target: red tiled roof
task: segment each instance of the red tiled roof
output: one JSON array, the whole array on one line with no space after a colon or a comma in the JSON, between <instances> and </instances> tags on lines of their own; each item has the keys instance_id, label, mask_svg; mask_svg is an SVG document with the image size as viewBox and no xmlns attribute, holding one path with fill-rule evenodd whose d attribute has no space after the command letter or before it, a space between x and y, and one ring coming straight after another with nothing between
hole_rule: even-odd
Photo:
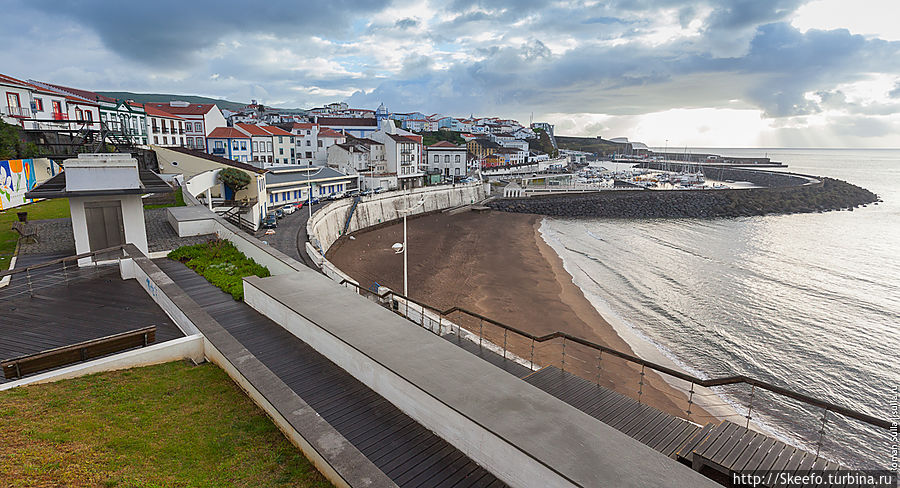
<instances>
[{"instance_id":1,"label":"red tiled roof","mask_svg":"<svg viewBox=\"0 0 900 488\"><path fill-rule=\"evenodd\" d=\"M148 116L168 118L174 119L183 120L183 118L160 109L156 108L150 104L145 104L145 111Z\"/></svg>"},{"instance_id":2,"label":"red tiled roof","mask_svg":"<svg viewBox=\"0 0 900 488\"><path fill-rule=\"evenodd\" d=\"M342 118L318 117L317 122L320 126L369 126L373 127L377 125L376 119L372 118Z\"/></svg>"},{"instance_id":3,"label":"red tiled roof","mask_svg":"<svg viewBox=\"0 0 900 488\"><path fill-rule=\"evenodd\" d=\"M55 84L42 82L43 84L61 91L92 101L102 101L111 103L115 103L116 99L101 95L91 91L78 89Z\"/></svg>"},{"instance_id":4,"label":"red tiled roof","mask_svg":"<svg viewBox=\"0 0 900 488\"><path fill-rule=\"evenodd\" d=\"M60 96L52 91L24 80L20 80L10 76L0 74L0 81L4 81L15 85L19 85L23 88L47 94L51 94Z\"/></svg>"},{"instance_id":5,"label":"red tiled roof","mask_svg":"<svg viewBox=\"0 0 900 488\"><path fill-rule=\"evenodd\" d=\"M215 104L191 104L187 106L173 106L168 103L149 103L144 106L151 106L173 114L184 115L202 115L207 113L215 107Z\"/></svg>"},{"instance_id":6,"label":"red tiled roof","mask_svg":"<svg viewBox=\"0 0 900 488\"><path fill-rule=\"evenodd\" d=\"M235 124L235 128L241 131L249 134L253 136L271 136L271 134L259 126L252 124L240 123Z\"/></svg>"},{"instance_id":7,"label":"red tiled roof","mask_svg":"<svg viewBox=\"0 0 900 488\"><path fill-rule=\"evenodd\" d=\"M320 129L318 133L319 137L341 138L345 137L345 135L332 129L326 127L321 129Z\"/></svg>"},{"instance_id":8,"label":"red tiled roof","mask_svg":"<svg viewBox=\"0 0 900 488\"><path fill-rule=\"evenodd\" d=\"M295 122L292 126L292 129L311 129L316 126L316 124L310 123L299 123Z\"/></svg>"},{"instance_id":9,"label":"red tiled roof","mask_svg":"<svg viewBox=\"0 0 900 488\"><path fill-rule=\"evenodd\" d=\"M430 146L427 147L431 148L451 148L462 149L462 147L452 143L448 141L440 141Z\"/></svg>"},{"instance_id":10,"label":"red tiled roof","mask_svg":"<svg viewBox=\"0 0 900 488\"><path fill-rule=\"evenodd\" d=\"M218 127L213 130L207 138L236 138L249 139L248 135L234 128L228 127Z\"/></svg>"},{"instance_id":11,"label":"red tiled roof","mask_svg":"<svg viewBox=\"0 0 900 488\"><path fill-rule=\"evenodd\" d=\"M263 129L272 135L279 136L293 136L295 135L278 127L269 125L262 126L262 130Z\"/></svg>"}]
</instances>

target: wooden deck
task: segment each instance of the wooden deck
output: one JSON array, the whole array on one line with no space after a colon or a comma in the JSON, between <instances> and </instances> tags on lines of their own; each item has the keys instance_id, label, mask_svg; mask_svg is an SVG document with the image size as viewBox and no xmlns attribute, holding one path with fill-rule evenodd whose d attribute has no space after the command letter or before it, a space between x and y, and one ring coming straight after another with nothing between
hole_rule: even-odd
<instances>
[{"instance_id":1,"label":"wooden deck","mask_svg":"<svg viewBox=\"0 0 900 488\"><path fill-rule=\"evenodd\" d=\"M543 390L629 436L669 457L676 458L675 454L701 431L700 426L681 418L667 414L646 404L642 404L631 398L554 367L546 367L523 379L529 383Z\"/></svg>"},{"instance_id":2,"label":"wooden deck","mask_svg":"<svg viewBox=\"0 0 900 488\"><path fill-rule=\"evenodd\" d=\"M182 333L137 282L120 279L118 267L108 267L67 270L68 283L61 268L41 269L31 274L32 285L29 289L27 277L15 274L8 287L0 288L0 361L134 330L151 325L157 326L156 343L182 337ZM44 256L18 262L23 265L54 259Z\"/></svg>"},{"instance_id":3,"label":"wooden deck","mask_svg":"<svg viewBox=\"0 0 900 488\"><path fill-rule=\"evenodd\" d=\"M172 280L331 425L400 487L503 487L503 483L451 445L406 415L396 407L277 324L242 302L238 302L180 263L165 259L153 260Z\"/></svg>"},{"instance_id":4,"label":"wooden deck","mask_svg":"<svg viewBox=\"0 0 900 488\"><path fill-rule=\"evenodd\" d=\"M794 447L772 438L729 421L725 421L715 427L693 450L692 465L697 471L707 466L725 474L754 471L761 472L786 472L801 475L810 471L830 471L840 469L839 465L809 452ZM767 486L775 486L775 483L763 483Z\"/></svg>"}]
</instances>

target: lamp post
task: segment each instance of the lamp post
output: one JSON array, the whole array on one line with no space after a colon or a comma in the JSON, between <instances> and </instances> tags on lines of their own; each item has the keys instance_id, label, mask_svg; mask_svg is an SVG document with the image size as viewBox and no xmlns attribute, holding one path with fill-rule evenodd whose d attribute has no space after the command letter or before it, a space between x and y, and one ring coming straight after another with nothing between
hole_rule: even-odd
<instances>
[{"instance_id":1,"label":"lamp post","mask_svg":"<svg viewBox=\"0 0 900 488\"><path fill-rule=\"evenodd\" d=\"M311 169L312 168L308 167L307 175L308 191L308 204L309 218L311 218L312 214L311 205L312 205L311 201L311 197L312 189L310 181L311 175Z\"/></svg>"},{"instance_id":2,"label":"lamp post","mask_svg":"<svg viewBox=\"0 0 900 488\"><path fill-rule=\"evenodd\" d=\"M392 247L396 254L403 253L403 263L404 285L403 293L404 297L408 297L408 264L407 241L407 217L410 212L425 203L426 198L424 195L416 204L401 210L398 209L398 212L403 213L403 242L393 244Z\"/></svg>"}]
</instances>

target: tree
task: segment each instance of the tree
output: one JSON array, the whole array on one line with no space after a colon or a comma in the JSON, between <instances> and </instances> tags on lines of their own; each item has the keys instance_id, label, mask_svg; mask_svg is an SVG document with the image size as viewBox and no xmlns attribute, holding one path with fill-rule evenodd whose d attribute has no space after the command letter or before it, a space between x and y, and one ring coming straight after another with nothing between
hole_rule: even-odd
<instances>
[{"instance_id":1,"label":"tree","mask_svg":"<svg viewBox=\"0 0 900 488\"><path fill-rule=\"evenodd\" d=\"M0 121L0 160L17 159L26 159L38 156L40 152L36 144L25 142L20 128L16 126Z\"/></svg>"},{"instance_id":2,"label":"tree","mask_svg":"<svg viewBox=\"0 0 900 488\"><path fill-rule=\"evenodd\" d=\"M245 188L250 184L251 180L250 176L246 173L235 168L225 168L219 172L218 179L236 193Z\"/></svg>"}]
</instances>

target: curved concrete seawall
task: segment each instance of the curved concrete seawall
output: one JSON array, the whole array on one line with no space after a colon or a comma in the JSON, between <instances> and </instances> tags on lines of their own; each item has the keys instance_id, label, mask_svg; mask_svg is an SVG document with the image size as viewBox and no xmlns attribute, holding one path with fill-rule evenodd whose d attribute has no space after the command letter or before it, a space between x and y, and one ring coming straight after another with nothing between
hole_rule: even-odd
<instances>
[{"instance_id":1,"label":"curved concrete seawall","mask_svg":"<svg viewBox=\"0 0 900 488\"><path fill-rule=\"evenodd\" d=\"M483 200L486 196L484 185L476 183L461 185L418 188L410 191L397 191L374 195L362 198L354 211L347 228L347 234L370 227L398 220L404 215L399 211L417 204L424 197L424 204L417 207L410 212L408 216L413 216L476 203ZM329 249L343 234L348 215L354 203L352 199L344 199L328 204L314 214L307 224L307 234L309 238L306 248L308 256L331 277L353 281L325 259L324 255Z\"/></svg>"}]
</instances>

